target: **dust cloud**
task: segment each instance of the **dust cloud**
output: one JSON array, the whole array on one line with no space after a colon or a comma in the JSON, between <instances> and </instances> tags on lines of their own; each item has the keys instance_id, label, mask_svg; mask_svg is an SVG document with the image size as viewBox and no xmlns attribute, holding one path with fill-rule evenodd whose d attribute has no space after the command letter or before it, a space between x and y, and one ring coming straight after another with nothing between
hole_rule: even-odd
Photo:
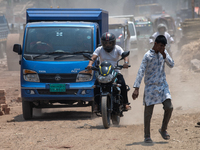
<instances>
[{"instance_id":1,"label":"dust cloud","mask_svg":"<svg viewBox=\"0 0 200 150\"><path fill-rule=\"evenodd\" d=\"M172 69L171 74L167 75L167 80L170 87L171 92L172 96L172 102L174 106L174 111L176 114L177 110L184 110L196 108L200 106L199 95L200 88L196 83L200 83L200 79L195 73L191 73L189 69L185 69L184 66L177 65L180 59L179 55L181 50L177 48L176 42L172 49L173 53L173 57L175 62L175 67ZM30 1L20 0L30 8L51 8L49 7L58 8L56 7L65 8L100 8L104 9L108 11L110 16L111 15L134 14L133 11L135 4L133 0L83 0L41 0ZM140 93L138 99L133 101L131 96L133 92L133 86L141 61L140 57L136 62L131 55L129 56L131 68L122 71L127 84L129 85L131 89L128 93L129 101L133 109L127 112L124 112L124 117L121 118L121 125L141 124L143 123L144 111L143 101L144 85L143 80L140 89ZM173 3L169 3L168 1L162 0L158 1L165 7L163 7L165 11L171 13L175 18L175 10L180 9L177 7L181 7L182 3L178 5L178 0ZM53 111L59 111L62 109L49 109L43 110L35 109L34 112L36 116L42 116L42 113L49 113ZM156 105L154 112L154 114L163 114L162 105ZM101 124L101 118L96 118L95 121L99 124ZM12 7L16 7L19 5L14 3ZM6 5L1 9L6 11ZM24 16L25 18L25 11Z\"/></svg>"}]
</instances>

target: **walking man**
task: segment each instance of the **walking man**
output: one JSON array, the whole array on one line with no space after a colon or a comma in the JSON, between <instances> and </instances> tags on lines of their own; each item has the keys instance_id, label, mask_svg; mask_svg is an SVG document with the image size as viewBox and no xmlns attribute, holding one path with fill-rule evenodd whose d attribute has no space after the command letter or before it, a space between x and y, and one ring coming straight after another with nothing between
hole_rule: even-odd
<instances>
[{"instance_id":1,"label":"walking man","mask_svg":"<svg viewBox=\"0 0 200 150\"><path fill-rule=\"evenodd\" d=\"M165 69L165 64L172 68L174 66L174 62L166 50L165 47L167 43L165 36L161 35L159 35L155 40L153 48L148 51L144 56L140 67L133 87L135 88L134 93L133 91L132 97L134 100L138 97L139 93L139 89L141 82L142 79L145 73L144 81L145 85L145 86L143 103L145 107L144 114L144 142L148 143L152 143L151 137L150 134L150 123L153 111L154 105L162 103L163 105L164 112L164 116L161 129L159 129L159 131L164 140L170 140L170 136L167 132L167 127L172 114L173 108L171 101L171 97L168 85L166 80Z\"/></svg>"}]
</instances>

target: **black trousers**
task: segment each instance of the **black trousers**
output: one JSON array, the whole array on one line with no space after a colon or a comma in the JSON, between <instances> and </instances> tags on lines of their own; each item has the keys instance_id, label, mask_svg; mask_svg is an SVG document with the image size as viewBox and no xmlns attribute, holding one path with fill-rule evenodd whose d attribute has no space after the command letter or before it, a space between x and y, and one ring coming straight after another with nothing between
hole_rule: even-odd
<instances>
[{"instance_id":1,"label":"black trousers","mask_svg":"<svg viewBox=\"0 0 200 150\"><path fill-rule=\"evenodd\" d=\"M128 104L128 100L127 93L126 84L122 74L119 74L117 77L118 80L117 83L121 84L120 90L121 88L121 94L124 100L123 102L124 104ZM94 91L94 96L98 94L100 94L100 88L95 88ZM98 96L96 97L95 98L95 102L96 104L100 104L100 97ZM96 79L95 84L95 85L99 85L98 81Z\"/></svg>"},{"instance_id":2,"label":"black trousers","mask_svg":"<svg viewBox=\"0 0 200 150\"><path fill-rule=\"evenodd\" d=\"M173 106L171 102L171 99L169 99L165 100L162 104L163 104L164 113L164 116L162 124L161 130L166 130L170 119L172 114L173 108ZM150 137L150 123L152 116L154 105L146 106L145 104L144 117L144 136L146 137Z\"/></svg>"}]
</instances>

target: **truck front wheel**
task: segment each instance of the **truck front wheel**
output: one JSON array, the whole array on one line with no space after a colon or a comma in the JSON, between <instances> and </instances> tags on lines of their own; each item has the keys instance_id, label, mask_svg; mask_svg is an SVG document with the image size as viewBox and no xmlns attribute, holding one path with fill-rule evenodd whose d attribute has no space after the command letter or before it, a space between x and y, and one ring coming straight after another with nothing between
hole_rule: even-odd
<instances>
[{"instance_id":1,"label":"truck front wheel","mask_svg":"<svg viewBox=\"0 0 200 150\"><path fill-rule=\"evenodd\" d=\"M29 102L22 99L22 103L23 117L25 120L29 120L32 119L33 113L33 106L32 102Z\"/></svg>"}]
</instances>

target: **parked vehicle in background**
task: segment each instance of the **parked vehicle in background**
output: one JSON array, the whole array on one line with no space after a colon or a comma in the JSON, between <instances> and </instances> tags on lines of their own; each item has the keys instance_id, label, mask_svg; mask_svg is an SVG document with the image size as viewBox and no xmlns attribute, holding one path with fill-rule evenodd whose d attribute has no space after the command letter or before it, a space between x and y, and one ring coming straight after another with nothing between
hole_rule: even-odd
<instances>
[{"instance_id":1,"label":"parked vehicle in background","mask_svg":"<svg viewBox=\"0 0 200 150\"><path fill-rule=\"evenodd\" d=\"M129 46L130 33L128 27L128 21L126 19L122 18L115 18L109 17L109 32L114 34L116 38L116 44L123 48L125 51L130 48L129 47L128 44Z\"/></svg>"},{"instance_id":2,"label":"parked vehicle in background","mask_svg":"<svg viewBox=\"0 0 200 150\"><path fill-rule=\"evenodd\" d=\"M93 86L95 81L94 71L84 70L88 63L82 55L84 53L93 54L94 50L98 47L102 33L108 32L108 12L101 9L54 9L32 8L26 10L27 17L23 41L23 45L17 44L14 45L13 50L21 56L20 64L21 64L20 76L21 80L21 92L23 116L25 120L31 119L33 116L33 108L44 108L67 107L82 107L93 106L94 94Z\"/></svg>"},{"instance_id":3,"label":"parked vehicle in background","mask_svg":"<svg viewBox=\"0 0 200 150\"><path fill-rule=\"evenodd\" d=\"M149 37L153 34L154 30L153 28L153 24L150 20L150 19L144 16L140 16L142 17L135 17L135 23L137 35L138 41L138 49L139 53L143 55L146 51L147 50L151 48L149 42Z\"/></svg>"},{"instance_id":4,"label":"parked vehicle in background","mask_svg":"<svg viewBox=\"0 0 200 150\"><path fill-rule=\"evenodd\" d=\"M109 16L112 18L123 18L127 20L128 22L128 29L130 33L130 45L129 45L131 50L137 51L137 37L135 25L134 23L135 21L134 15L120 15L118 16Z\"/></svg>"},{"instance_id":5,"label":"parked vehicle in background","mask_svg":"<svg viewBox=\"0 0 200 150\"><path fill-rule=\"evenodd\" d=\"M130 49L130 57L133 57L133 60L136 61L138 60L138 54L137 37L135 25L134 23L135 21L134 15L121 15L117 16L110 16L110 18L117 18L126 19L128 23L128 30L126 31L130 32L128 34L130 35L127 35L131 37L127 38L128 42L126 43L128 43L126 49L127 50L129 51Z\"/></svg>"},{"instance_id":6,"label":"parked vehicle in background","mask_svg":"<svg viewBox=\"0 0 200 150\"><path fill-rule=\"evenodd\" d=\"M126 9L130 7L132 7L132 9L130 9L129 10L129 13L135 14L134 15L135 17L142 16L144 16L150 19L150 20L153 24L154 30L154 32L157 31L157 26L162 23L166 25L168 33L170 33L170 35L175 35L176 33L176 29L175 22L172 16L166 13L163 9L162 5L159 4L157 0L134 0L133 2L129 3L129 1L125 2L127 3L124 7L124 9ZM127 5L132 5L128 7L127 6ZM124 12L126 12L125 10Z\"/></svg>"},{"instance_id":7,"label":"parked vehicle in background","mask_svg":"<svg viewBox=\"0 0 200 150\"><path fill-rule=\"evenodd\" d=\"M4 58L5 50L6 52L6 43L8 34L10 33L8 23L4 15L2 14L0 14L0 58Z\"/></svg>"},{"instance_id":8,"label":"parked vehicle in background","mask_svg":"<svg viewBox=\"0 0 200 150\"><path fill-rule=\"evenodd\" d=\"M148 16L154 14L161 14L163 10L163 9L161 5L157 3L148 3L144 4L140 4L135 6L135 12L136 16Z\"/></svg>"}]
</instances>

